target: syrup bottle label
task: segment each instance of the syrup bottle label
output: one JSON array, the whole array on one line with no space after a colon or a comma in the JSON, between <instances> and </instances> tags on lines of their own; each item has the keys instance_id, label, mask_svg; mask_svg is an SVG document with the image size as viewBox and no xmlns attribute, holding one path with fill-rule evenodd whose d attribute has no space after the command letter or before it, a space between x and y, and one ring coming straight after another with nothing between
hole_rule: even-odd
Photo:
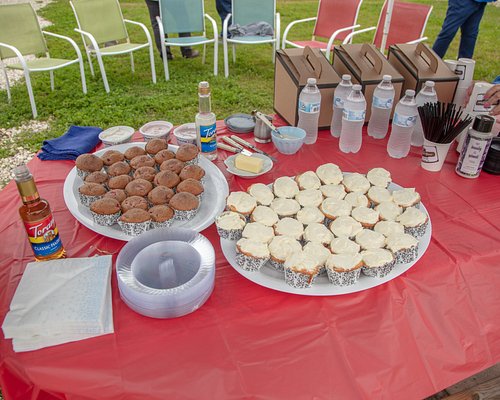
<instances>
[{"instance_id":1,"label":"syrup bottle label","mask_svg":"<svg viewBox=\"0 0 500 400\"><path fill-rule=\"evenodd\" d=\"M204 153L209 153L213 152L217 150L216 133L216 124L214 124L205 126L203 125L200 126L200 130L201 150Z\"/></svg>"},{"instance_id":2,"label":"syrup bottle label","mask_svg":"<svg viewBox=\"0 0 500 400\"><path fill-rule=\"evenodd\" d=\"M41 256L48 256L60 250L62 246L62 243L60 239L58 230L53 217L51 213L50 215L43 219L35 222L31 221L24 223L30 244L36 257Z\"/></svg>"}]
</instances>

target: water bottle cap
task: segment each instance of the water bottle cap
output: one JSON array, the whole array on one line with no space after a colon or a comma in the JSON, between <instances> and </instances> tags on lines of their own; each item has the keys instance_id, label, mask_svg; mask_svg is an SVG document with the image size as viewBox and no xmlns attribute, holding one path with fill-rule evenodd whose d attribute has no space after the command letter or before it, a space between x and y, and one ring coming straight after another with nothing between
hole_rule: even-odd
<instances>
[{"instance_id":1,"label":"water bottle cap","mask_svg":"<svg viewBox=\"0 0 500 400\"><path fill-rule=\"evenodd\" d=\"M405 95L408 96L414 97L415 95L415 91L410 89L408 89L407 91L406 89Z\"/></svg>"},{"instance_id":2,"label":"water bottle cap","mask_svg":"<svg viewBox=\"0 0 500 400\"><path fill-rule=\"evenodd\" d=\"M308 78L307 80L307 84L310 85L315 85L316 83L316 79L314 78Z\"/></svg>"},{"instance_id":3,"label":"water bottle cap","mask_svg":"<svg viewBox=\"0 0 500 400\"><path fill-rule=\"evenodd\" d=\"M362 88L362 86L358 84L356 84L352 86L352 90L360 91Z\"/></svg>"},{"instance_id":4,"label":"water bottle cap","mask_svg":"<svg viewBox=\"0 0 500 400\"><path fill-rule=\"evenodd\" d=\"M342 76L342 80L351 80L351 75L347 74L343 74Z\"/></svg>"},{"instance_id":5,"label":"water bottle cap","mask_svg":"<svg viewBox=\"0 0 500 400\"><path fill-rule=\"evenodd\" d=\"M432 87L436 86L435 85L435 82L433 81L426 81L425 84L425 86Z\"/></svg>"},{"instance_id":6,"label":"water bottle cap","mask_svg":"<svg viewBox=\"0 0 500 400\"><path fill-rule=\"evenodd\" d=\"M392 76L390 75L383 75L383 80L386 81L392 81Z\"/></svg>"},{"instance_id":7,"label":"water bottle cap","mask_svg":"<svg viewBox=\"0 0 500 400\"><path fill-rule=\"evenodd\" d=\"M495 122L495 118L485 115L479 115L475 117L472 128L473 129L478 132L485 133L490 133L492 130L493 126Z\"/></svg>"}]
</instances>

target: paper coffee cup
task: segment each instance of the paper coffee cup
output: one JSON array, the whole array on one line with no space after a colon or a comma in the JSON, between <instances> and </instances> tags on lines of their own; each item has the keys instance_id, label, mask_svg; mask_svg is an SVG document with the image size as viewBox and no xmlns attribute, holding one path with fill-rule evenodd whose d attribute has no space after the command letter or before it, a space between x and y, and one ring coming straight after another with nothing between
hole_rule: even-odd
<instances>
[{"instance_id":1,"label":"paper coffee cup","mask_svg":"<svg viewBox=\"0 0 500 400\"><path fill-rule=\"evenodd\" d=\"M424 138L424 141L422 149L422 156L421 167L426 170L435 172L440 171L443 165L450 147L451 143L444 144L432 142Z\"/></svg>"}]
</instances>

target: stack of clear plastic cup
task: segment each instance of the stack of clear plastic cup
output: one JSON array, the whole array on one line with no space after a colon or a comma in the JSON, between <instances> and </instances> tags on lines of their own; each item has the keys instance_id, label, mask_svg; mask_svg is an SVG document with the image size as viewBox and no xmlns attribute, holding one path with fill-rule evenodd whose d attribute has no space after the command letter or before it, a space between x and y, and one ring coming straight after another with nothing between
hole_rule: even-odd
<instances>
[{"instance_id":1,"label":"stack of clear plastic cup","mask_svg":"<svg viewBox=\"0 0 500 400\"><path fill-rule=\"evenodd\" d=\"M148 231L132 239L123 247L118 256L116 264L116 270L119 290L122 300L132 309L140 314L155 318L171 318L178 317L191 313L203 305L210 295L214 287L215 271L215 253L210 241L196 231L180 228L165 228Z\"/></svg>"}]
</instances>

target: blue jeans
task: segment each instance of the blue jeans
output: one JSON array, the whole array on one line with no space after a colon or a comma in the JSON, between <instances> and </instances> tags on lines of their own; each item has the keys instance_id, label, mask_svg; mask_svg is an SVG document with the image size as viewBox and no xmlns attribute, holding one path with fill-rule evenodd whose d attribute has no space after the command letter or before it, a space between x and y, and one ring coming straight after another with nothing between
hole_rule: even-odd
<instances>
[{"instance_id":1,"label":"blue jeans","mask_svg":"<svg viewBox=\"0 0 500 400\"><path fill-rule=\"evenodd\" d=\"M216 0L216 8L219 15L222 23L221 26L222 27L225 19L228 14L232 12L232 1L230 0ZM232 25L231 24L231 21L230 19L228 26ZM222 34L222 29L221 30L221 36Z\"/></svg>"},{"instance_id":2,"label":"blue jeans","mask_svg":"<svg viewBox=\"0 0 500 400\"><path fill-rule=\"evenodd\" d=\"M458 58L473 58L474 49L479 30L479 25L485 9L486 3L482 2L477 2L473 0L449 0L445 19L441 30L433 46L433 50L442 58L443 58L458 29L461 28L461 36L459 48Z\"/></svg>"}]
</instances>

